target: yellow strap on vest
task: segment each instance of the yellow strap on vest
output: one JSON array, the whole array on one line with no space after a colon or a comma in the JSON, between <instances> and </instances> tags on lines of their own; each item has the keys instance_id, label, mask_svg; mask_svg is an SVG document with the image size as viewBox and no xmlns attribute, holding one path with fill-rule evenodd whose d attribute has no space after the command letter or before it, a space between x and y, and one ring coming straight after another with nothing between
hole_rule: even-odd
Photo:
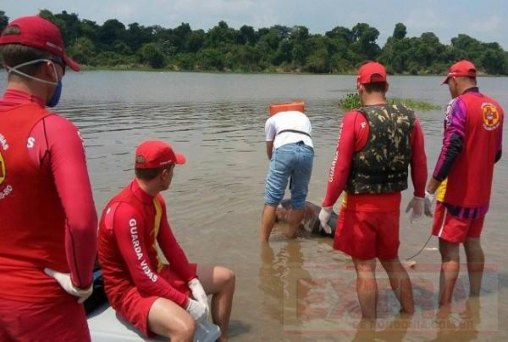
<instances>
[{"instance_id":1,"label":"yellow strap on vest","mask_svg":"<svg viewBox=\"0 0 508 342\"><path fill-rule=\"evenodd\" d=\"M154 198L153 201L154 206L155 210L154 227L153 232L154 236L153 245L152 245L155 252L157 256L157 272L161 271L163 267L163 264L158 255L157 242L157 238L160 228L161 221L162 215L162 208L160 202L156 199L158 198Z\"/></svg>"},{"instance_id":2,"label":"yellow strap on vest","mask_svg":"<svg viewBox=\"0 0 508 342\"><path fill-rule=\"evenodd\" d=\"M160 226L162 214L162 209L160 203L157 199L158 198L154 198L153 201L155 209L154 229L153 231L155 235L154 234L155 238L157 236L160 229Z\"/></svg>"},{"instance_id":3,"label":"yellow strap on vest","mask_svg":"<svg viewBox=\"0 0 508 342\"><path fill-rule=\"evenodd\" d=\"M343 208L347 208L347 194L344 190L343 195L341 203L341 207Z\"/></svg>"}]
</instances>

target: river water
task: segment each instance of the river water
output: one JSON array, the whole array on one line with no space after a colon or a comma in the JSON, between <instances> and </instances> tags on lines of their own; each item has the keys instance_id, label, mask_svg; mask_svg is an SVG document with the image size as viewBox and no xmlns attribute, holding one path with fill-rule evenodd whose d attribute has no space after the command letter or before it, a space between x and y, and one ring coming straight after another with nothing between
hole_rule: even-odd
<instances>
[{"instance_id":1,"label":"river water","mask_svg":"<svg viewBox=\"0 0 508 342\"><path fill-rule=\"evenodd\" d=\"M508 338L508 328L502 323L508 321L508 265L506 251L508 236L506 229L508 192L504 187L508 180L508 164L505 156L496 167L491 207L482 238L487 264L479 304L467 300L468 275L462 264L452 313L445 319L437 319L436 314L440 259L436 238L432 238L409 271L413 283L417 313L410 319L399 317L397 304L383 271L379 270L379 319L374 331L358 328L360 313L355 291L355 273L349 258L331 248L332 239L301 236L288 242L277 227L272 234L270 246L261 248L258 243L258 232L263 201L264 181L268 164L265 152L264 129L268 103L302 98L313 126L315 159L308 200L319 204L324 194L329 167L333 157L342 113L337 104L339 98L355 89L355 78L351 76L311 75L256 75L156 72L87 71L65 75L61 104L56 109L78 126L84 139L97 210L101 211L107 200L132 179L133 150L143 139L164 139L187 156L187 164L177 167L171 188L165 194L171 226L191 261L229 266L237 273L237 287L231 321L231 341L395 340L495 340ZM441 77L392 76L388 96L430 101L444 108L450 99L447 87L441 85ZM400 257L407 258L418 252L428 238L431 221L428 217L410 225L406 215L402 213ZM433 169L441 143L443 110L418 112L425 133L429 172ZM508 78L478 78L481 90L497 99L508 109ZM409 200L413 190L403 192L403 207ZM5 85L5 72L0 78ZM505 138L503 151L508 151Z\"/></svg>"}]
</instances>

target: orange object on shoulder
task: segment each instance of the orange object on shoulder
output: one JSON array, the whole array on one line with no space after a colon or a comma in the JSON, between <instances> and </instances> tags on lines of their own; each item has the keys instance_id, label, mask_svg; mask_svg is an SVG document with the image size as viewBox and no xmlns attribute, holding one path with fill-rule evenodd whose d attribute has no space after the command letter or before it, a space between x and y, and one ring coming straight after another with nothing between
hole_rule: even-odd
<instances>
[{"instance_id":1,"label":"orange object on shoulder","mask_svg":"<svg viewBox=\"0 0 508 342\"><path fill-rule=\"evenodd\" d=\"M303 113L304 111L304 102L302 101L294 101L296 102L283 103L271 104L269 107L269 116L275 115L276 114L280 112L291 111L298 111Z\"/></svg>"}]
</instances>

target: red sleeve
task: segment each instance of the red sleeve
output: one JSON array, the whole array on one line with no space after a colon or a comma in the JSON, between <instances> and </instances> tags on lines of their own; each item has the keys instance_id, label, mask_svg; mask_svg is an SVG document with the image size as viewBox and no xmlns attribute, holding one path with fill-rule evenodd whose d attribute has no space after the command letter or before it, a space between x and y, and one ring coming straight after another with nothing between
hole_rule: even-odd
<instances>
[{"instance_id":1,"label":"red sleeve","mask_svg":"<svg viewBox=\"0 0 508 342\"><path fill-rule=\"evenodd\" d=\"M329 207L334 205L345 187L349 174L354 152L360 150L364 146L367 141L369 130L367 122L364 116L360 112L354 111L345 114L341 124L335 157L332 163L330 170L325 198L322 203L322 207Z\"/></svg>"},{"instance_id":2,"label":"red sleeve","mask_svg":"<svg viewBox=\"0 0 508 342\"><path fill-rule=\"evenodd\" d=\"M189 281L197 276L194 271L194 268L190 267L189 262L183 250L180 246L175 238L168 221L164 202L162 202L163 214L162 213L161 223L157 239L162 252L171 265L171 268L183 279L188 282Z\"/></svg>"},{"instance_id":3,"label":"red sleeve","mask_svg":"<svg viewBox=\"0 0 508 342\"><path fill-rule=\"evenodd\" d=\"M39 167L49 167L54 177L55 183L66 217L67 228L65 235L65 245L68 264L70 268L72 283L79 288L88 288L92 282L92 275L96 254L97 218L86 162L85 152L82 140L76 127L68 120L57 115L50 115L34 126L31 135L34 139L34 148L29 149L30 156Z\"/></svg>"},{"instance_id":4,"label":"red sleeve","mask_svg":"<svg viewBox=\"0 0 508 342\"><path fill-rule=\"evenodd\" d=\"M410 163L411 167L411 176L414 188L414 196L421 197L425 197L425 187L427 179L427 160L424 145L424 135L420 123L418 119L416 119L411 135L411 147L412 155Z\"/></svg>"},{"instance_id":5,"label":"red sleeve","mask_svg":"<svg viewBox=\"0 0 508 342\"><path fill-rule=\"evenodd\" d=\"M148 235L146 229L153 229L153 227L146 227L144 221L130 205L122 203L117 208L114 214L114 221L113 228L117 243L120 251L131 276L140 294L147 296L156 296L168 299L173 301L182 307L186 305L188 299L187 295L180 292L173 287L153 270L148 259L148 253L149 243L144 237Z\"/></svg>"}]
</instances>

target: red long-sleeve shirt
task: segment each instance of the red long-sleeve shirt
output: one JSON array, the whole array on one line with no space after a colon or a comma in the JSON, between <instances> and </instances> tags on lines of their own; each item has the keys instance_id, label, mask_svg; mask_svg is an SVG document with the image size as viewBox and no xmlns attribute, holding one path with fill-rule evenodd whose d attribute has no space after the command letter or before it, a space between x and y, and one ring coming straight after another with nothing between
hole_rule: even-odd
<instances>
[{"instance_id":1,"label":"red long-sleeve shirt","mask_svg":"<svg viewBox=\"0 0 508 342\"><path fill-rule=\"evenodd\" d=\"M106 207L100 224L99 235L99 257L105 280L106 290L109 299L114 307L121 302L123 297L132 287L136 287L140 294L144 296L155 296L169 299L184 307L188 299L188 295L175 288L172 284L159 275L162 264L157 254L156 242L170 264L173 271L186 283L197 276L190 264L184 252L176 240L169 225L163 198L159 195L154 198L142 190L135 179L121 194L121 198L116 197ZM160 225L156 223L158 215L160 215ZM155 200L160 210L158 214Z\"/></svg>"},{"instance_id":2,"label":"red long-sleeve shirt","mask_svg":"<svg viewBox=\"0 0 508 342\"><path fill-rule=\"evenodd\" d=\"M74 285L80 288L88 288L92 281L92 272L96 256L97 216L93 199L91 185L89 179L83 142L76 127L68 120L55 114L46 117L41 120L33 127L27 142L27 148L30 158L36 167L43 172L49 171L53 176L55 184L66 218L65 243L65 250L72 281ZM32 103L44 108L44 101L25 92L8 89L0 100L0 109L5 110Z\"/></svg>"},{"instance_id":3,"label":"red long-sleeve shirt","mask_svg":"<svg viewBox=\"0 0 508 342\"><path fill-rule=\"evenodd\" d=\"M352 111L345 114L341 124L335 157L331 165L325 198L322 203L322 207L330 207L334 205L344 189L350 173L354 153L361 150L367 143L369 136L369 125L364 115L358 111ZM426 157L424 147L424 136L418 119L416 119L412 130L410 139L412 155L410 163L411 169L411 176L414 187L414 195L420 197L424 197L427 174L427 170ZM386 198L393 195L389 194L370 194L365 196L369 196L369 199L376 201L387 206ZM399 203L395 201L392 203Z\"/></svg>"}]
</instances>

